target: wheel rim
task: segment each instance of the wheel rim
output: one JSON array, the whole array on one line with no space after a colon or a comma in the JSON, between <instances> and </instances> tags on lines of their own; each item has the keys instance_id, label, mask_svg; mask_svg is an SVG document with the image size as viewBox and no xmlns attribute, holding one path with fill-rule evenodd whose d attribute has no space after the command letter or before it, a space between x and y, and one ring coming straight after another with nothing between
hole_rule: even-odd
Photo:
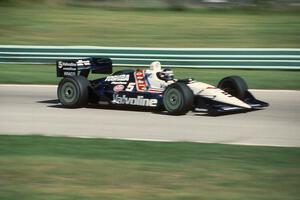
<instances>
[{"instance_id":1,"label":"wheel rim","mask_svg":"<svg viewBox=\"0 0 300 200\"><path fill-rule=\"evenodd\" d=\"M76 87L73 83L69 82L66 82L66 83L62 85L60 92L60 96L62 100L66 103L71 103L75 101L77 97L78 93L76 89Z\"/></svg>"},{"instance_id":2,"label":"wheel rim","mask_svg":"<svg viewBox=\"0 0 300 200\"><path fill-rule=\"evenodd\" d=\"M172 89L167 90L164 96L164 104L167 110L169 111L173 111L179 108L182 104L182 96L180 92L176 89L172 88Z\"/></svg>"}]
</instances>

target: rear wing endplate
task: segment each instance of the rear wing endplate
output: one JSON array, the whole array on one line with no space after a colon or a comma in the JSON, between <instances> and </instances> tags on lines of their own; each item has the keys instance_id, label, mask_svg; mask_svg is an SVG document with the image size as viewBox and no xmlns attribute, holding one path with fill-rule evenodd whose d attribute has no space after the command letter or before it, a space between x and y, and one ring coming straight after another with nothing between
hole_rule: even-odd
<instances>
[{"instance_id":1,"label":"rear wing endplate","mask_svg":"<svg viewBox=\"0 0 300 200\"><path fill-rule=\"evenodd\" d=\"M79 75L87 77L90 72L92 73L99 74L111 74L112 72L112 60L109 58L86 58L82 59L78 59L58 60L56 64L57 77L62 77L75 76Z\"/></svg>"}]
</instances>

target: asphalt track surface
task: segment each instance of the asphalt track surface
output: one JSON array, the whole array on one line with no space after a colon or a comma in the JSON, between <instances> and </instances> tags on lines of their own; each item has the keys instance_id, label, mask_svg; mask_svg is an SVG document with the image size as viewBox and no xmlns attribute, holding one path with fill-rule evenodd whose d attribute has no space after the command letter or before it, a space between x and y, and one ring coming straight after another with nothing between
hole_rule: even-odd
<instances>
[{"instance_id":1,"label":"asphalt track surface","mask_svg":"<svg viewBox=\"0 0 300 200\"><path fill-rule=\"evenodd\" d=\"M10 85L0 85L0 133L17 135L32 134L94 138L108 138L159 141L184 141L233 144L275 146L287 146L300 147L300 91L268 90L254 90L252 91L256 97L270 103L270 107L266 109L252 112L214 117L191 112L183 116L170 116L165 114L139 110L134 111L106 108L95 106L77 109L68 109L62 108L56 99L56 86L48 86Z\"/></svg>"}]
</instances>

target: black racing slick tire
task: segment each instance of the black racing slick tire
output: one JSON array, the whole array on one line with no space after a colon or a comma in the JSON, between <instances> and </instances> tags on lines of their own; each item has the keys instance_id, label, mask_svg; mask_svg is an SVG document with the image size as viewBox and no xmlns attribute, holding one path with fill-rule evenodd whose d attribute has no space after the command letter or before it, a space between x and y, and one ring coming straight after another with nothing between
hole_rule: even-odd
<instances>
[{"instance_id":1,"label":"black racing slick tire","mask_svg":"<svg viewBox=\"0 0 300 200\"><path fill-rule=\"evenodd\" d=\"M88 98L89 96L88 92L89 82L85 77L81 76L72 76L74 77L69 77L63 78L60 82L58 86L57 92L58 98L60 102L64 107L71 108L78 108L86 106L88 102Z\"/></svg>"},{"instance_id":2,"label":"black racing slick tire","mask_svg":"<svg viewBox=\"0 0 300 200\"><path fill-rule=\"evenodd\" d=\"M229 76L224 78L219 82L217 87L221 89L235 97L242 100L244 99L248 88L247 84L244 79L238 76Z\"/></svg>"},{"instance_id":3,"label":"black racing slick tire","mask_svg":"<svg viewBox=\"0 0 300 200\"><path fill-rule=\"evenodd\" d=\"M183 115L185 114L192 109L194 100L194 96L192 91L185 83L179 82L177 82L172 84L167 87L163 94L163 103L164 107L168 113L168 114L173 115Z\"/></svg>"}]
</instances>

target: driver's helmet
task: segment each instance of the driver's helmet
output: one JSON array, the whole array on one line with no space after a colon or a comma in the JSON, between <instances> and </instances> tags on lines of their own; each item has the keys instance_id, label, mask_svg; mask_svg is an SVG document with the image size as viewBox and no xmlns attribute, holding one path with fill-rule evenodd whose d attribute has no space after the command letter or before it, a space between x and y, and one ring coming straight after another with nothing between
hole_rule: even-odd
<instances>
[{"instance_id":1,"label":"driver's helmet","mask_svg":"<svg viewBox=\"0 0 300 200\"><path fill-rule=\"evenodd\" d=\"M155 61L151 63L150 66L150 70L153 70L151 71L155 72L161 71L161 63L159 61Z\"/></svg>"},{"instance_id":2,"label":"driver's helmet","mask_svg":"<svg viewBox=\"0 0 300 200\"><path fill-rule=\"evenodd\" d=\"M168 69L164 69L161 71L156 73L158 78L161 80L166 81L166 82L169 81L174 80L174 74L172 70L167 68Z\"/></svg>"}]
</instances>

